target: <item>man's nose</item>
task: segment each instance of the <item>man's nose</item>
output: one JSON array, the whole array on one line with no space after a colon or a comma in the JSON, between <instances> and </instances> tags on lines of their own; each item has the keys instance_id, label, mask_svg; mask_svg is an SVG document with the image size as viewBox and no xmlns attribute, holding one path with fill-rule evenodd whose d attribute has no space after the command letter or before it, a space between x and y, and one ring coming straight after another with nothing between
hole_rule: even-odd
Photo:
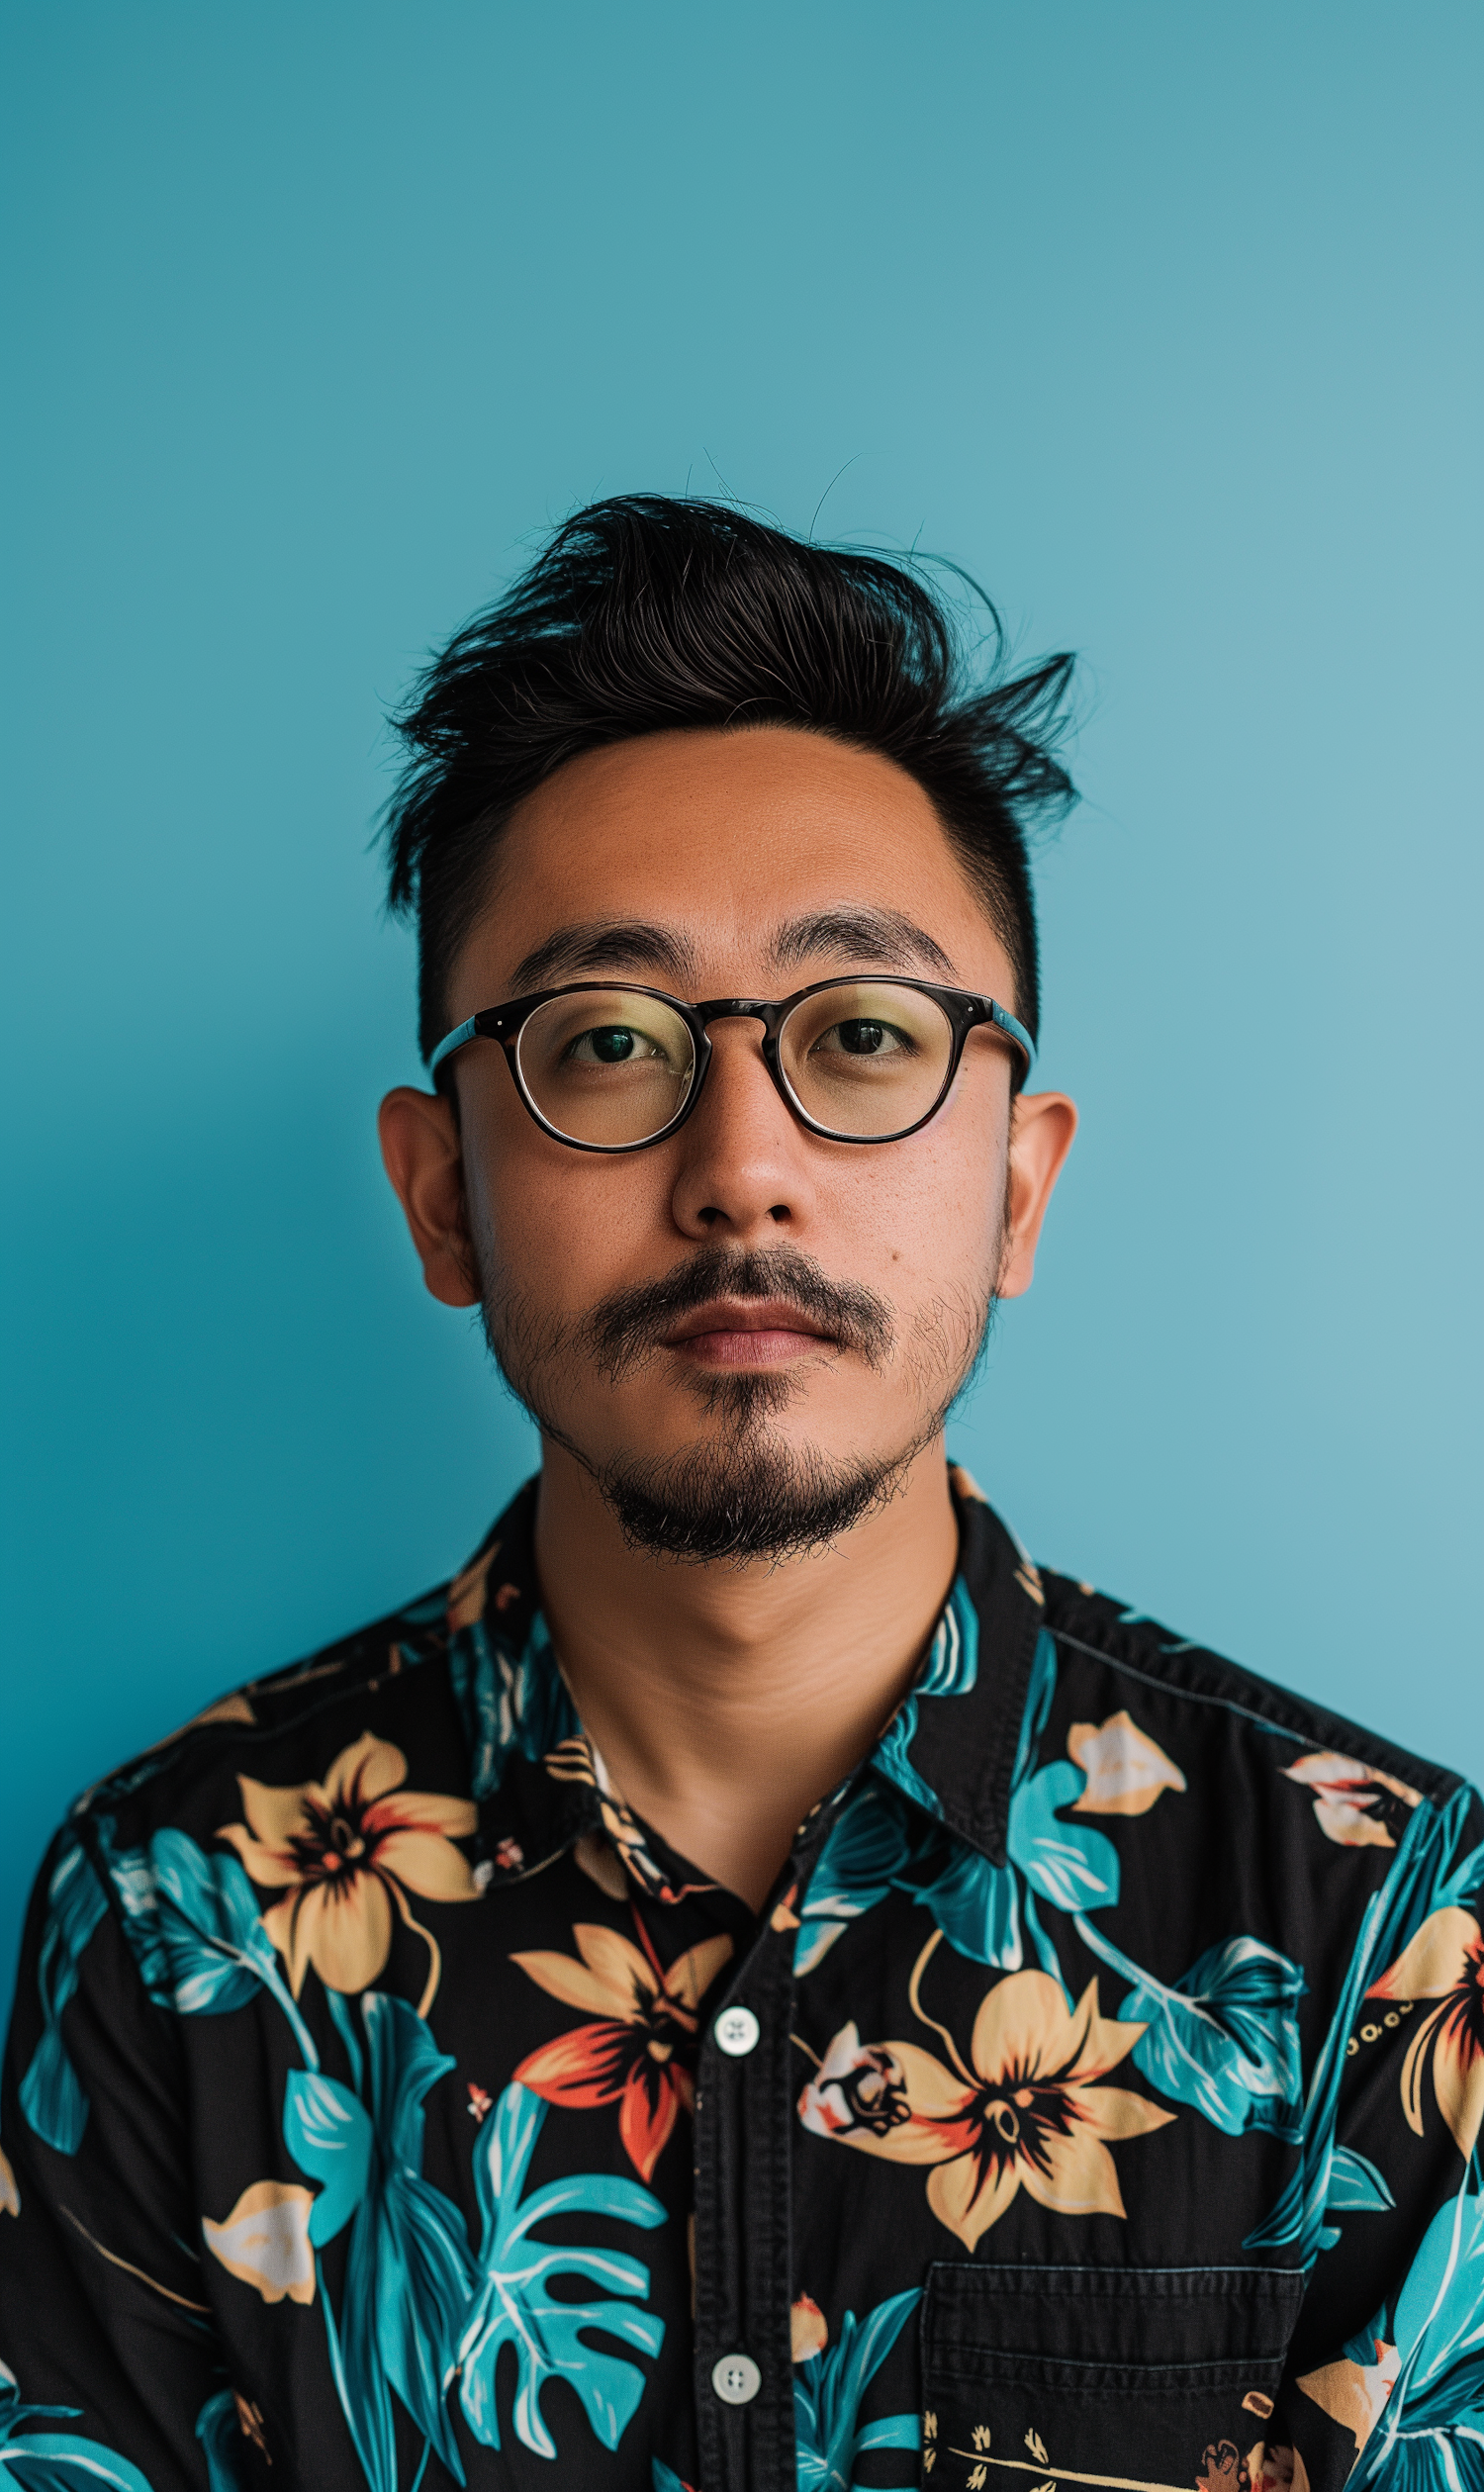
<instances>
[{"instance_id":1,"label":"man's nose","mask_svg":"<svg viewBox=\"0 0 1484 2492\"><path fill-rule=\"evenodd\" d=\"M818 1149L797 1122L775 1086L761 1052L762 1025L756 1019L729 1018L711 1023L712 1056L699 1101L676 1140L681 1158L673 1198L674 1218L684 1234L694 1238L727 1236L740 1244L760 1243L784 1230L795 1235L814 1209L816 1172L810 1162Z\"/></svg>"}]
</instances>

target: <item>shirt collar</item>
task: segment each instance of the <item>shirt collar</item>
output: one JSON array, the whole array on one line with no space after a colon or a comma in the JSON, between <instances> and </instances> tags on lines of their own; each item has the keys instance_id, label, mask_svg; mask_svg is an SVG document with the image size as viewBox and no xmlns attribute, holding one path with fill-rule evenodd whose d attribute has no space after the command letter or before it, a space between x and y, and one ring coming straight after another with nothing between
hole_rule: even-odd
<instances>
[{"instance_id":1,"label":"shirt collar","mask_svg":"<svg viewBox=\"0 0 1484 2492\"><path fill-rule=\"evenodd\" d=\"M638 1884L658 1900L676 1899L683 1868L625 1807L584 1732L555 1659L538 1602L533 1553L535 1480L521 1490L448 1590L449 1676L469 1743L472 1795L479 1807L483 1881L503 1884L529 1873L586 1835L604 1834ZM1017 1748L1045 1599L1036 1570L966 1472L956 1466L949 1473L960 1528L960 1568L915 1683L865 1764L996 1864L1003 1864Z\"/></svg>"}]
</instances>

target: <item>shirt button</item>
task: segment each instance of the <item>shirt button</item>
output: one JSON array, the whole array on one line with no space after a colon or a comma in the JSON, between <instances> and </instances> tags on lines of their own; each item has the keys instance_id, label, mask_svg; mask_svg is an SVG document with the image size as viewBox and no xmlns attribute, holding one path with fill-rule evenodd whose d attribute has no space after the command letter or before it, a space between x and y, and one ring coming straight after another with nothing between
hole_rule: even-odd
<instances>
[{"instance_id":1,"label":"shirt button","mask_svg":"<svg viewBox=\"0 0 1484 2492\"><path fill-rule=\"evenodd\" d=\"M746 2354L731 2354L720 2358L711 2370L711 2383L718 2398L729 2405L738 2406L752 2402L762 2385L762 2375L758 2364Z\"/></svg>"},{"instance_id":2,"label":"shirt button","mask_svg":"<svg viewBox=\"0 0 1484 2492\"><path fill-rule=\"evenodd\" d=\"M756 2048L761 2036L759 2020L752 2010L744 2005L734 2005L722 2011L715 2020L712 2032L718 2048L727 2056L738 2058L748 2055Z\"/></svg>"}]
</instances>

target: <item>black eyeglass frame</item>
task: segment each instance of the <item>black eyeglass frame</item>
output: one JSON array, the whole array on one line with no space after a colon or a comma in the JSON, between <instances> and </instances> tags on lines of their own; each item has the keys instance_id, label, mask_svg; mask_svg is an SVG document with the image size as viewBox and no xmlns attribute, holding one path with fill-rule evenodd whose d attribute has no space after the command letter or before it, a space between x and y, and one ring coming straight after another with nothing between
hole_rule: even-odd
<instances>
[{"instance_id":1,"label":"black eyeglass frame","mask_svg":"<svg viewBox=\"0 0 1484 2492\"><path fill-rule=\"evenodd\" d=\"M922 1129L939 1113L953 1086L969 1036L977 1027L992 1029L1007 1040L1025 1061L1012 1077L1012 1095L1019 1091L1035 1063L1035 1046L1023 1024L991 997L919 979L860 972L816 981L783 999L725 998L691 1004L658 988L614 978L584 980L530 994L476 1013L447 1034L430 1055L429 1069L436 1088L449 1089L448 1060L476 1038L490 1038L502 1046L522 1103L539 1128L568 1148L612 1156L650 1148L677 1132L694 1110L701 1094L712 1052L707 1025L721 1019L757 1019L764 1025L760 1049L772 1081L790 1112L809 1131L822 1139L858 1145L876 1145L904 1139ZM541 1006L564 995L614 991L642 995L669 1006L688 1025L696 1051L695 1072L683 1106L665 1126L639 1141L625 1144L588 1144L562 1132L544 1116L529 1093L518 1063L517 1043L524 1022ZM910 1125L882 1135L842 1134L814 1120L792 1091L780 1058L778 1037L795 1007L830 987L899 986L927 996L941 1007L951 1028L951 1052L943 1083L931 1106Z\"/></svg>"}]
</instances>

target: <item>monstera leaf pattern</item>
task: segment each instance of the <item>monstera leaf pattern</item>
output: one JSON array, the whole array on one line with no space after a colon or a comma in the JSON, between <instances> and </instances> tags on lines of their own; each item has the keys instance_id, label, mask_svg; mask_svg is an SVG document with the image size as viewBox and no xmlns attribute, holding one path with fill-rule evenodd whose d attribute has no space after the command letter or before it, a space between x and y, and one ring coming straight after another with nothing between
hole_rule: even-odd
<instances>
[{"instance_id":1,"label":"monstera leaf pattern","mask_svg":"<svg viewBox=\"0 0 1484 2492\"><path fill-rule=\"evenodd\" d=\"M560 2378L577 2392L598 2440L613 2450L639 2403L645 2378L637 2364L591 2345L587 2334L596 2330L654 2358L663 2341L664 2324L656 2314L638 2307L650 2290L648 2268L623 2253L600 2247L547 2246L535 2238L538 2227L557 2217L583 2214L652 2229L665 2221L665 2210L648 2189L623 2177L570 2174L525 2194L525 2180L549 2106L513 2081L482 2128L475 2171L484 2231L477 2263L482 2280L457 2354L462 2372L460 2402L470 2430L485 2445L501 2446L495 2382L502 2348L512 2347L517 2363L513 2416L516 2438L541 2456L554 2457L557 2448L540 2404L545 2389ZM554 2298L551 2286L574 2278L600 2289L598 2298L579 2300Z\"/></svg>"}]
</instances>

